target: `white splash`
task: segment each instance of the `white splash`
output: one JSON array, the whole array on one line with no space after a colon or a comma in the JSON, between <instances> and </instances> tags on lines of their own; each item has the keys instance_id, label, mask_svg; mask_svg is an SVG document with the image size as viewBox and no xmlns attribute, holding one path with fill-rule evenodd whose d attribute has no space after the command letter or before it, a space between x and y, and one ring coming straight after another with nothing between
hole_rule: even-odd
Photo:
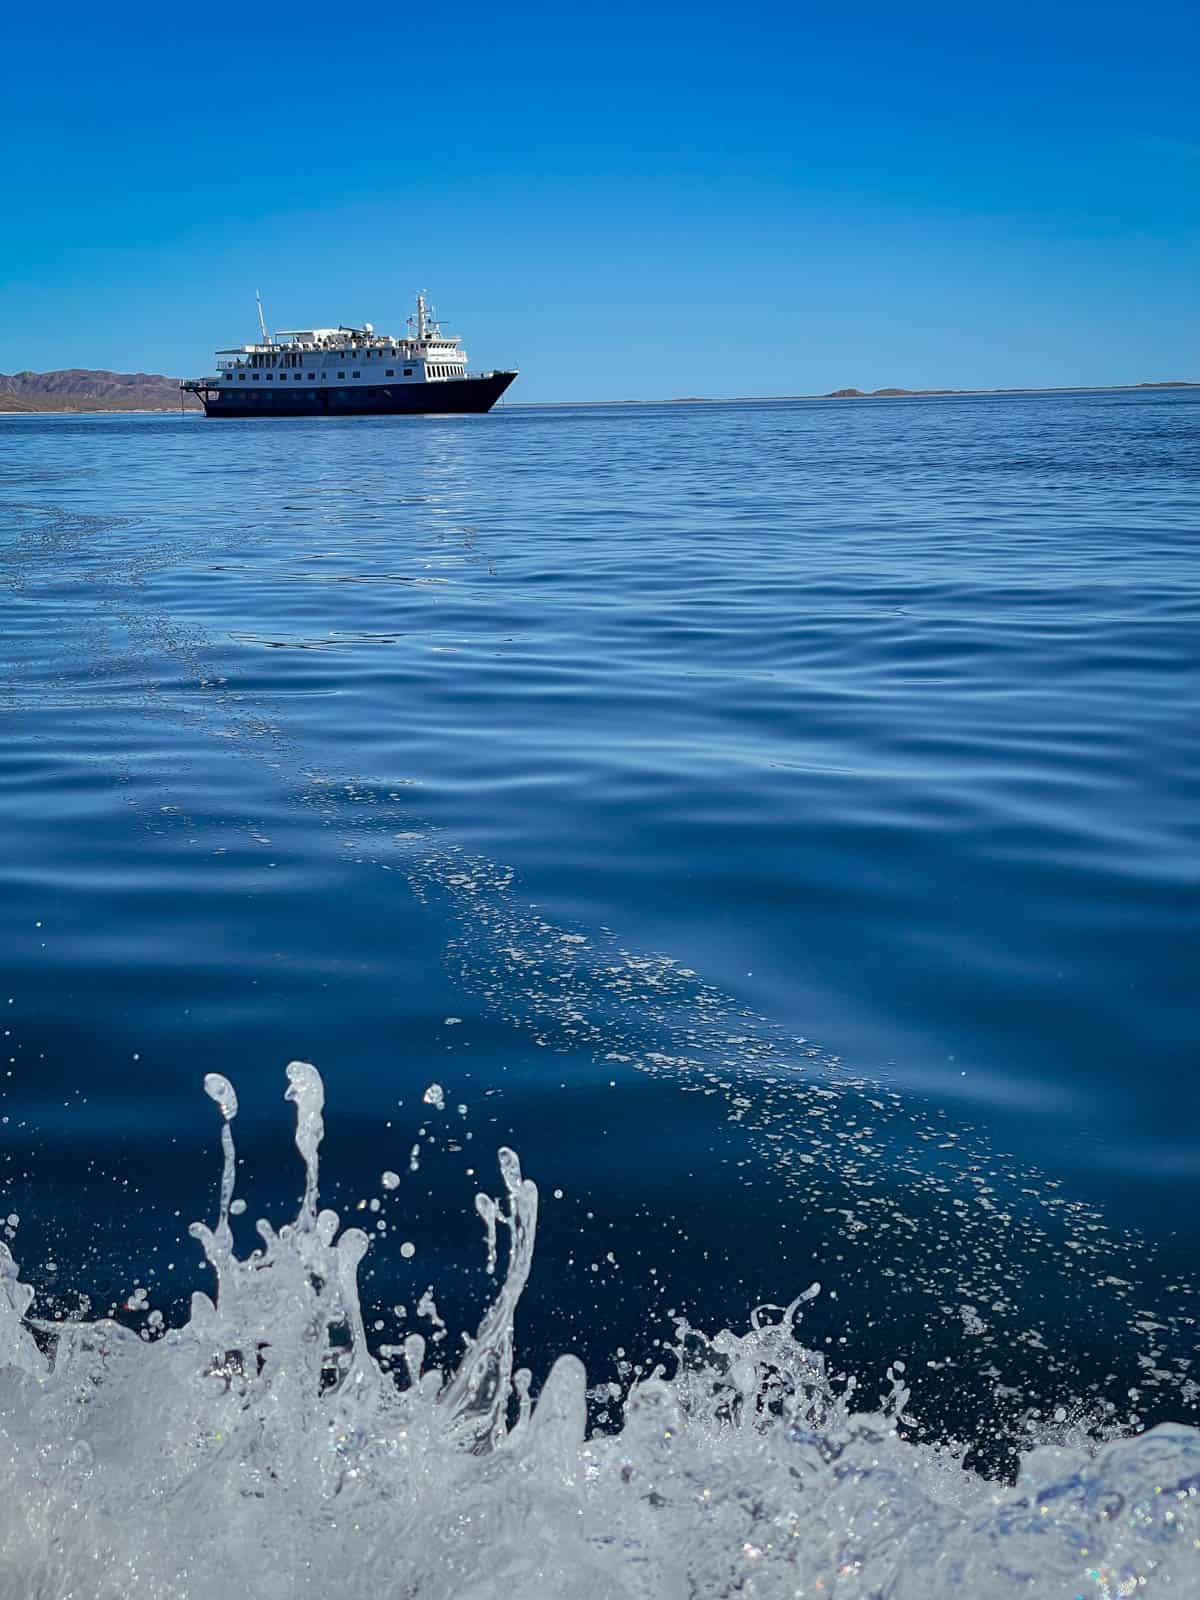
<instances>
[{"instance_id":1,"label":"white splash","mask_svg":"<svg viewBox=\"0 0 1200 1600\"><path fill-rule=\"evenodd\" d=\"M229 1225L235 1176L233 1087L214 1074L204 1084L222 1112L223 1171L216 1226L192 1228L217 1276L216 1298L195 1294L186 1324L149 1341L114 1322L40 1322L8 1248L0 1243L0 1592L26 1600L317 1600L489 1600L770 1600L803 1596L899 1600L1181 1596L1200 1593L1200 1432L1176 1425L1094 1447L1067 1428L1025 1455L1015 1488L987 1482L964 1470L953 1451L905 1442L897 1428L907 1396L897 1373L878 1408L861 1411L792 1331L806 1293L775 1318L756 1313L750 1332L706 1337L679 1324L672 1375L660 1369L613 1397L622 1406L620 1432L588 1436L585 1370L571 1354L558 1357L533 1404L531 1374L514 1368L514 1314L532 1264L538 1197L511 1150L499 1153L506 1203L480 1200L493 1268L499 1226L509 1234L507 1266L497 1295L454 1370L426 1367L423 1337L371 1354L362 1325L356 1273L370 1241L317 1204L324 1087L313 1066L294 1062L287 1071L307 1185L296 1221L278 1230L259 1222L260 1248L239 1259ZM392 1354L401 1355L404 1381L389 1369ZM423 1313L442 1326L430 1293Z\"/></svg>"}]
</instances>

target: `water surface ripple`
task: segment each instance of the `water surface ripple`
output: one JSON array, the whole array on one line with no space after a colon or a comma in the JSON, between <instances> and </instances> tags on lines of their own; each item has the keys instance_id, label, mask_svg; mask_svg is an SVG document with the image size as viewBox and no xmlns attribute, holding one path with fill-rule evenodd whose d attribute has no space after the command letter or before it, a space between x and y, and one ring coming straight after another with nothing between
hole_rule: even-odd
<instances>
[{"instance_id":1,"label":"water surface ripple","mask_svg":"<svg viewBox=\"0 0 1200 1600\"><path fill-rule=\"evenodd\" d=\"M1196 987L1200 953L1199 401L1189 392L905 401L503 409L488 417L208 424L190 417L17 417L0 424L0 857L6 1044L0 1184L20 1227L22 1269L43 1295L124 1297L139 1269L169 1301L195 1271L176 1216L195 1216L209 1150L193 1087L215 1065L238 1081L248 1188L269 1200L293 1192L269 1107L281 1061L319 1060L341 1128L325 1185L351 1203L409 1164L407 1112L436 1075L481 1146L510 1141L551 1198L525 1309L535 1350L653 1348L674 1308L711 1327L823 1277L821 1336L848 1367L918 1360L939 1423L1069 1393L1149 1416L1190 1417L1196 1398L1195 1220L1200 1200ZM458 1262L471 1149L432 1148L408 1184L445 1261ZM379 1260L363 1289L388 1328L405 1262Z\"/></svg>"}]
</instances>

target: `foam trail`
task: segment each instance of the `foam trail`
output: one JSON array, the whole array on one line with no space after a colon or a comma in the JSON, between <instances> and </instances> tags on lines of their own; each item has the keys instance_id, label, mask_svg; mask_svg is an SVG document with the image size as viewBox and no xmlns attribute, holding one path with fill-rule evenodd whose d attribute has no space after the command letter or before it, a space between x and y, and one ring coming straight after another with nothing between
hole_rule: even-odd
<instances>
[{"instance_id":1,"label":"foam trail","mask_svg":"<svg viewBox=\"0 0 1200 1600\"><path fill-rule=\"evenodd\" d=\"M366 1345L356 1275L370 1241L318 1204L323 1087L314 1067L294 1062L287 1072L307 1184L297 1221L278 1230L259 1222L260 1247L238 1258L231 1237L234 1091L215 1074L204 1085L222 1112L223 1171L216 1228L193 1228L216 1275L216 1296L195 1295L187 1323L149 1340L113 1322L40 1322L7 1249L0 1249L0 1593L36 1600L235 1600L323 1599L476 1600L518 1594L525 1600L783 1600L783 1596L1107 1600L1119 1595L1193 1596L1200 1587L1200 1432L1177 1425L1097 1444L1064 1428L1025 1454L1016 1486L990 1484L961 1468L961 1454L902 1438L906 1393L900 1373L875 1409L854 1410L854 1391L796 1338L795 1324L815 1285L778 1316L757 1313L749 1333L707 1336L679 1324L672 1365L627 1387L620 1431L587 1436L586 1375L573 1355L559 1356L532 1405L529 1373L514 1370L514 1320L533 1259L538 1193L510 1150L499 1155L508 1206L479 1207L486 1223L505 1225L511 1241L504 1281L455 1371L423 1370L423 1341L409 1337L403 1384Z\"/></svg>"}]
</instances>

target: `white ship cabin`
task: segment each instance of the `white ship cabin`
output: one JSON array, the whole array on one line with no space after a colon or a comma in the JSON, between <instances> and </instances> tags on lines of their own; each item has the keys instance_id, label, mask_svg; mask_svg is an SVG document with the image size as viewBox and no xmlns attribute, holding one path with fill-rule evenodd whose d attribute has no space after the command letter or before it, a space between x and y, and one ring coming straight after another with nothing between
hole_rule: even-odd
<instances>
[{"instance_id":1,"label":"white ship cabin","mask_svg":"<svg viewBox=\"0 0 1200 1600\"><path fill-rule=\"evenodd\" d=\"M403 339L376 333L371 324L267 333L263 327L263 342L217 351L217 386L300 383L311 386L334 385L342 389L360 385L443 382L467 377L467 355L458 337L443 335L423 295L419 294L416 315L408 319L409 331Z\"/></svg>"}]
</instances>

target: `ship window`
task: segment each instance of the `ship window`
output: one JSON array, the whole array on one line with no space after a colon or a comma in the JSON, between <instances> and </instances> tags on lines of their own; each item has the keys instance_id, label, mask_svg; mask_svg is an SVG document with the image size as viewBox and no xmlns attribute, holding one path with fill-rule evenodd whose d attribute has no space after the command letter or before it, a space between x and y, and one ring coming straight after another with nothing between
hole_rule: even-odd
<instances>
[{"instance_id":1,"label":"ship window","mask_svg":"<svg viewBox=\"0 0 1200 1600\"><path fill-rule=\"evenodd\" d=\"M238 377L238 381L245 381L246 374L243 372L239 372Z\"/></svg>"},{"instance_id":2,"label":"ship window","mask_svg":"<svg viewBox=\"0 0 1200 1600\"><path fill-rule=\"evenodd\" d=\"M395 375L394 369L385 369L385 375L389 377L394 377Z\"/></svg>"},{"instance_id":3,"label":"ship window","mask_svg":"<svg viewBox=\"0 0 1200 1600\"><path fill-rule=\"evenodd\" d=\"M315 374L310 372L307 376L309 382L315 381Z\"/></svg>"},{"instance_id":4,"label":"ship window","mask_svg":"<svg viewBox=\"0 0 1200 1600\"><path fill-rule=\"evenodd\" d=\"M267 372L266 377L267 381L273 381L274 374L271 372Z\"/></svg>"},{"instance_id":5,"label":"ship window","mask_svg":"<svg viewBox=\"0 0 1200 1600\"><path fill-rule=\"evenodd\" d=\"M338 372L337 376L339 380L345 380L345 373L346 372L342 371Z\"/></svg>"},{"instance_id":6,"label":"ship window","mask_svg":"<svg viewBox=\"0 0 1200 1600\"><path fill-rule=\"evenodd\" d=\"M260 375L257 371L252 374L253 381L259 381Z\"/></svg>"},{"instance_id":7,"label":"ship window","mask_svg":"<svg viewBox=\"0 0 1200 1600\"><path fill-rule=\"evenodd\" d=\"M412 376L412 368L407 366L404 370L404 376Z\"/></svg>"},{"instance_id":8,"label":"ship window","mask_svg":"<svg viewBox=\"0 0 1200 1600\"><path fill-rule=\"evenodd\" d=\"M353 378L358 378L362 375L360 371L354 371L352 374Z\"/></svg>"}]
</instances>

